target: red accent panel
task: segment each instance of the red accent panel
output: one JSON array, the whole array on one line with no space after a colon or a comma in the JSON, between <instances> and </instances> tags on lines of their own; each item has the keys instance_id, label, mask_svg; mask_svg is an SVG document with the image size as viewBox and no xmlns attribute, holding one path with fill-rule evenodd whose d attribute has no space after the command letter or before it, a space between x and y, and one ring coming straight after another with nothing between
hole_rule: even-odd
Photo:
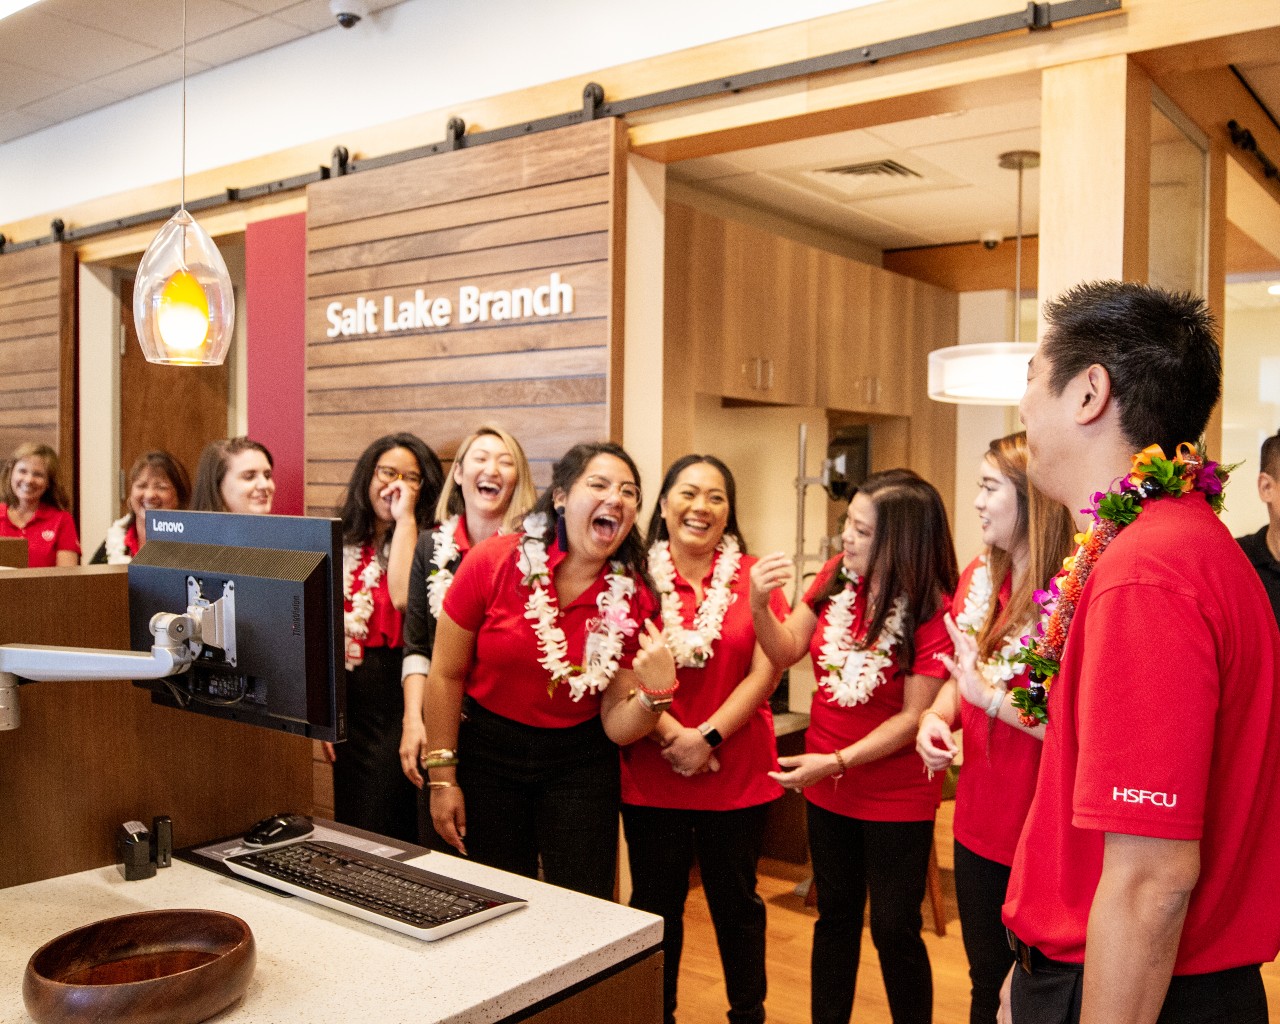
<instances>
[{"instance_id":1,"label":"red accent panel","mask_svg":"<svg viewBox=\"0 0 1280 1024\"><path fill-rule=\"evenodd\" d=\"M248 435L266 445L273 455L276 488L273 510L279 514L304 515L304 485L306 237L306 215L302 213L249 224L245 230Z\"/></svg>"}]
</instances>

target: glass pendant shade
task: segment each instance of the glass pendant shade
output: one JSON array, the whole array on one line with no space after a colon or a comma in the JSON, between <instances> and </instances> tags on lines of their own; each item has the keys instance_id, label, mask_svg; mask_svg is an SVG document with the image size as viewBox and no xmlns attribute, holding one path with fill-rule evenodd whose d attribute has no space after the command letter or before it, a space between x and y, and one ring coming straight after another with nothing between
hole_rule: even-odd
<instances>
[{"instance_id":1,"label":"glass pendant shade","mask_svg":"<svg viewBox=\"0 0 1280 1024\"><path fill-rule=\"evenodd\" d=\"M134 290L134 318L138 337L146 359L151 363L183 365L221 365L225 360L234 329L234 294L226 265L212 239L183 207L164 226L146 250L140 264Z\"/></svg>"},{"instance_id":2,"label":"glass pendant shade","mask_svg":"<svg viewBox=\"0 0 1280 1024\"><path fill-rule=\"evenodd\" d=\"M1034 343L990 343L957 345L929 352L927 394L934 400L957 404L990 405L1017 405L1025 391L1028 363L1036 348Z\"/></svg>"}]
</instances>

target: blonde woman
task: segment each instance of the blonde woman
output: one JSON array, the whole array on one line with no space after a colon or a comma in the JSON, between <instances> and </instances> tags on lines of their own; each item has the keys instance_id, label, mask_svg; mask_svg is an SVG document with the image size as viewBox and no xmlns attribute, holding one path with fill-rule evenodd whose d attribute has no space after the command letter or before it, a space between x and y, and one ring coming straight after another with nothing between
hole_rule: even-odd
<instances>
[{"instance_id":1,"label":"blonde woman","mask_svg":"<svg viewBox=\"0 0 1280 1024\"><path fill-rule=\"evenodd\" d=\"M59 462L56 452L47 444L26 443L18 447L3 469L3 500L0 504L0 536L26 539L28 546L28 568L62 567L79 565L81 553L75 523L68 509L68 501L58 481Z\"/></svg>"},{"instance_id":2,"label":"blonde woman","mask_svg":"<svg viewBox=\"0 0 1280 1024\"><path fill-rule=\"evenodd\" d=\"M404 586L397 587L398 579L391 580L393 604L404 613L404 657L403 668L404 712L400 756L403 773L420 790L424 789L419 760L426 751L426 728L423 716L424 693L439 612L455 573L472 547L499 532L515 533L536 499L531 470L522 447L514 437L497 426L482 425L460 443L435 509L436 525L418 537L409 576ZM420 810L419 841L433 846L440 842L430 820L429 805L424 801Z\"/></svg>"}]
</instances>

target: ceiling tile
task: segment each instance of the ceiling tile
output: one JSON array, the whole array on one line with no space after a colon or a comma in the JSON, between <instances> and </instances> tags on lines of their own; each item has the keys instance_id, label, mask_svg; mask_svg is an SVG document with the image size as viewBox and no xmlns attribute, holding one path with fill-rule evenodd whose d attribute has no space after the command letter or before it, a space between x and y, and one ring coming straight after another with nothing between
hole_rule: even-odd
<instances>
[{"instance_id":1,"label":"ceiling tile","mask_svg":"<svg viewBox=\"0 0 1280 1024\"><path fill-rule=\"evenodd\" d=\"M0 115L0 143L8 142L47 127L54 123L51 119L44 117L37 117L22 111L17 111Z\"/></svg>"},{"instance_id":2,"label":"ceiling tile","mask_svg":"<svg viewBox=\"0 0 1280 1024\"><path fill-rule=\"evenodd\" d=\"M51 71L36 70L0 59L0 96L4 96L3 109L12 110L56 92L69 88L76 84L74 80L64 78Z\"/></svg>"},{"instance_id":3,"label":"ceiling tile","mask_svg":"<svg viewBox=\"0 0 1280 1024\"><path fill-rule=\"evenodd\" d=\"M271 48L308 34L302 29L271 18L260 18L230 30L189 45L188 52L190 56L213 65L221 65Z\"/></svg>"},{"instance_id":4,"label":"ceiling tile","mask_svg":"<svg viewBox=\"0 0 1280 1024\"><path fill-rule=\"evenodd\" d=\"M867 133L876 137L895 147L913 148L945 142L991 135L1020 129L1037 128L1040 121L1040 105L1038 99L915 119L868 129Z\"/></svg>"},{"instance_id":5,"label":"ceiling tile","mask_svg":"<svg viewBox=\"0 0 1280 1024\"><path fill-rule=\"evenodd\" d=\"M106 91L94 84L73 87L23 107L23 111L38 117L50 117L56 122L64 121L117 102L124 97L118 93Z\"/></svg>"},{"instance_id":6,"label":"ceiling tile","mask_svg":"<svg viewBox=\"0 0 1280 1024\"><path fill-rule=\"evenodd\" d=\"M272 14L274 19L302 28L310 32L317 32L336 27L337 22L329 10L327 2L317 2L317 0L293 0L288 4Z\"/></svg>"},{"instance_id":7,"label":"ceiling tile","mask_svg":"<svg viewBox=\"0 0 1280 1024\"><path fill-rule=\"evenodd\" d=\"M182 79L182 60L180 54L168 53L93 80L105 89L117 91L123 95L137 95ZM187 66L188 77L209 68L209 64L194 60L188 53Z\"/></svg>"},{"instance_id":8,"label":"ceiling tile","mask_svg":"<svg viewBox=\"0 0 1280 1024\"><path fill-rule=\"evenodd\" d=\"M55 68L74 68L77 79L89 80L157 55L157 48L41 13L38 7L28 9L20 14L36 13L16 26L10 26L8 18L4 23L4 42L6 57L16 63L36 69Z\"/></svg>"},{"instance_id":9,"label":"ceiling tile","mask_svg":"<svg viewBox=\"0 0 1280 1024\"><path fill-rule=\"evenodd\" d=\"M182 5L171 0L131 0L105 3L100 0L45 0L49 12L74 23L143 43L162 51L181 48L183 27ZM227 0L190 0L187 10L187 38L189 42L220 33L257 16L255 12Z\"/></svg>"}]
</instances>

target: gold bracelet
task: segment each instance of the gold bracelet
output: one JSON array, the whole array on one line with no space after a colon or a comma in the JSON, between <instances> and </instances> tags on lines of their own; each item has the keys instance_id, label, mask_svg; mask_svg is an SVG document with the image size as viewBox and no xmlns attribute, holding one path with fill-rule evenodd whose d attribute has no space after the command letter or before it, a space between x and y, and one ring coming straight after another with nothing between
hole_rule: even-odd
<instances>
[{"instance_id":1,"label":"gold bracelet","mask_svg":"<svg viewBox=\"0 0 1280 1024\"><path fill-rule=\"evenodd\" d=\"M429 789L434 790L440 790L450 788L457 788L458 784L453 781L444 781L428 780L427 784Z\"/></svg>"},{"instance_id":2,"label":"gold bracelet","mask_svg":"<svg viewBox=\"0 0 1280 1024\"><path fill-rule=\"evenodd\" d=\"M934 715L947 726L950 727L950 723L936 710L931 707L921 713L917 723L917 731L921 727L925 718L930 715Z\"/></svg>"},{"instance_id":3,"label":"gold bracelet","mask_svg":"<svg viewBox=\"0 0 1280 1024\"><path fill-rule=\"evenodd\" d=\"M420 761L420 766L427 769L436 768L455 767L459 764L459 760L456 756L447 758L435 757L429 757Z\"/></svg>"},{"instance_id":4,"label":"gold bracelet","mask_svg":"<svg viewBox=\"0 0 1280 1024\"><path fill-rule=\"evenodd\" d=\"M838 779L843 777L847 770L847 766L840 750L835 748L832 753L835 758L839 768L838 774L834 777Z\"/></svg>"},{"instance_id":5,"label":"gold bracelet","mask_svg":"<svg viewBox=\"0 0 1280 1024\"><path fill-rule=\"evenodd\" d=\"M456 758L457 754L456 750L447 748L440 748L428 751L422 755L423 760L430 759L449 759Z\"/></svg>"}]
</instances>

